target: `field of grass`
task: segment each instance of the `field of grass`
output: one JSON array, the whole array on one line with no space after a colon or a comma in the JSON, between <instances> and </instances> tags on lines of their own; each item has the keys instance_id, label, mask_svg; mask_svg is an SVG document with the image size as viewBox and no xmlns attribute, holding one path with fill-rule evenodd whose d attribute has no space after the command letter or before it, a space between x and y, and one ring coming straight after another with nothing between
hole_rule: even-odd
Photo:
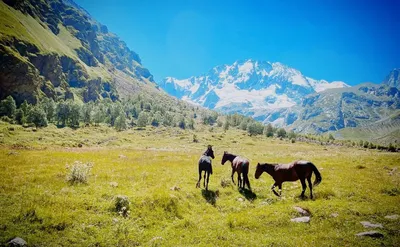
<instances>
[{"instance_id":1,"label":"field of grass","mask_svg":"<svg viewBox=\"0 0 400 247\"><path fill-rule=\"evenodd\" d=\"M35 131L0 122L0 245L17 236L26 240L30 246L381 246L400 246L400 219L392 220L384 217L388 215L400 214L400 171L395 169L400 165L400 154L371 150L288 142L264 137L251 137L242 131L204 128L194 131L165 128L132 129L121 132L103 126L82 128L74 130L68 128L58 129L53 126ZM314 189L314 199L300 199L301 186L299 181L283 183L282 198L276 197L269 189L274 180L265 172L258 181L253 177L257 162L287 163L297 159L306 159L315 163L322 175L322 183ZM254 193L239 191L230 181L230 164L220 165L223 150L248 157L250 161L250 181ZM197 181L197 161L208 144L212 144L216 156L213 162L214 174L210 176L209 192L194 187ZM66 181L70 165L77 161L94 164L87 184L71 184ZM117 195L126 195L131 202L129 216L124 218L115 211L115 199ZM301 216L292 207L299 206L312 212L310 223L291 223L290 218ZM376 230L384 234L383 238L356 237L355 233ZM383 224L383 229L365 229L360 221L367 221ZM199 141L193 143L194 134Z\"/></svg>"}]
</instances>

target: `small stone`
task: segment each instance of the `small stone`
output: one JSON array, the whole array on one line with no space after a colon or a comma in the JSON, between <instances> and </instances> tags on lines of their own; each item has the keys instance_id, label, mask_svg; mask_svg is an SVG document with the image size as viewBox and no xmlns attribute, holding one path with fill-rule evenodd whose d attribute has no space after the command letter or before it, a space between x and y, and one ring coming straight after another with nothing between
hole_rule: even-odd
<instances>
[{"instance_id":1,"label":"small stone","mask_svg":"<svg viewBox=\"0 0 400 247\"><path fill-rule=\"evenodd\" d=\"M126 159L128 157L122 154L121 155L120 153L119 158L124 159Z\"/></svg>"},{"instance_id":2,"label":"small stone","mask_svg":"<svg viewBox=\"0 0 400 247\"><path fill-rule=\"evenodd\" d=\"M151 242L159 241L162 241L164 239L162 237L158 236L153 238L152 237Z\"/></svg>"},{"instance_id":3,"label":"small stone","mask_svg":"<svg viewBox=\"0 0 400 247\"><path fill-rule=\"evenodd\" d=\"M118 183L116 182L110 182L110 186L114 188L118 187Z\"/></svg>"},{"instance_id":4,"label":"small stone","mask_svg":"<svg viewBox=\"0 0 400 247\"><path fill-rule=\"evenodd\" d=\"M370 222L366 221L361 221L363 222L359 222L365 227L363 228L383 228L383 225L381 224L374 224Z\"/></svg>"},{"instance_id":5,"label":"small stone","mask_svg":"<svg viewBox=\"0 0 400 247\"><path fill-rule=\"evenodd\" d=\"M387 219L389 219L394 220L399 219L400 216L398 215L388 215L384 217Z\"/></svg>"},{"instance_id":6,"label":"small stone","mask_svg":"<svg viewBox=\"0 0 400 247\"><path fill-rule=\"evenodd\" d=\"M112 220L114 224L118 223L120 221L116 218L112 218L114 219Z\"/></svg>"},{"instance_id":7,"label":"small stone","mask_svg":"<svg viewBox=\"0 0 400 247\"><path fill-rule=\"evenodd\" d=\"M175 191L180 191L180 188L178 186L174 186L170 188L170 190Z\"/></svg>"},{"instance_id":8,"label":"small stone","mask_svg":"<svg viewBox=\"0 0 400 247\"><path fill-rule=\"evenodd\" d=\"M310 210L304 209L298 206L294 206L293 208L302 215L305 216L309 216L312 214L308 211Z\"/></svg>"},{"instance_id":9,"label":"small stone","mask_svg":"<svg viewBox=\"0 0 400 247\"><path fill-rule=\"evenodd\" d=\"M309 223L310 222L310 218L309 216L305 216L303 217L299 217L291 219L291 222L305 223Z\"/></svg>"},{"instance_id":10,"label":"small stone","mask_svg":"<svg viewBox=\"0 0 400 247\"><path fill-rule=\"evenodd\" d=\"M383 234L376 231L371 231L367 232L362 232L355 235L358 236L366 236L374 238L383 238L384 236Z\"/></svg>"},{"instance_id":11,"label":"small stone","mask_svg":"<svg viewBox=\"0 0 400 247\"><path fill-rule=\"evenodd\" d=\"M27 242L23 239L19 237L17 237L11 240L11 241L6 244L9 246L27 246Z\"/></svg>"},{"instance_id":12,"label":"small stone","mask_svg":"<svg viewBox=\"0 0 400 247\"><path fill-rule=\"evenodd\" d=\"M240 197L237 199L239 202L244 202L244 199Z\"/></svg>"},{"instance_id":13,"label":"small stone","mask_svg":"<svg viewBox=\"0 0 400 247\"><path fill-rule=\"evenodd\" d=\"M337 213L332 213L331 216L332 217L336 218L337 217L340 215Z\"/></svg>"}]
</instances>

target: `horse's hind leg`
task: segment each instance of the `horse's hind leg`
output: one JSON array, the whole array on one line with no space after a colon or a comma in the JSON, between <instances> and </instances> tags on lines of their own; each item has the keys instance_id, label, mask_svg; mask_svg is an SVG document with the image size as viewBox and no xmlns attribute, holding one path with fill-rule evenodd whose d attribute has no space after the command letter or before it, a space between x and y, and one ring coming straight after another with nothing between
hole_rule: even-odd
<instances>
[{"instance_id":1,"label":"horse's hind leg","mask_svg":"<svg viewBox=\"0 0 400 247\"><path fill-rule=\"evenodd\" d=\"M302 191L301 196L303 199L305 191L307 187L306 185L305 178L301 179L300 179L302 186Z\"/></svg>"},{"instance_id":2,"label":"horse's hind leg","mask_svg":"<svg viewBox=\"0 0 400 247\"><path fill-rule=\"evenodd\" d=\"M251 188L248 176L248 174L246 174L245 177L245 182L247 185L249 190L251 191Z\"/></svg>"},{"instance_id":3,"label":"horse's hind leg","mask_svg":"<svg viewBox=\"0 0 400 247\"><path fill-rule=\"evenodd\" d=\"M204 184L203 182L205 188L206 186L206 177L207 171L204 171L204 182L203 180Z\"/></svg>"},{"instance_id":4,"label":"horse's hind leg","mask_svg":"<svg viewBox=\"0 0 400 247\"><path fill-rule=\"evenodd\" d=\"M199 178L197 184L196 183L196 188L199 188L200 186L201 176L201 172L203 171L199 171Z\"/></svg>"},{"instance_id":5,"label":"horse's hind leg","mask_svg":"<svg viewBox=\"0 0 400 247\"><path fill-rule=\"evenodd\" d=\"M207 180L206 185L205 189L206 187L206 191L208 191L208 186L210 173L211 172L207 172Z\"/></svg>"},{"instance_id":6,"label":"horse's hind leg","mask_svg":"<svg viewBox=\"0 0 400 247\"><path fill-rule=\"evenodd\" d=\"M234 178L234 174L235 172L232 168L232 171L231 178L234 185L235 185Z\"/></svg>"},{"instance_id":7,"label":"horse's hind leg","mask_svg":"<svg viewBox=\"0 0 400 247\"><path fill-rule=\"evenodd\" d=\"M241 188L242 188L242 180L241 175L238 171L238 187Z\"/></svg>"},{"instance_id":8,"label":"horse's hind leg","mask_svg":"<svg viewBox=\"0 0 400 247\"><path fill-rule=\"evenodd\" d=\"M307 181L309 186L310 194L310 198L313 199L312 187L311 176L309 176L308 178L307 176Z\"/></svg>"}]
</instances>

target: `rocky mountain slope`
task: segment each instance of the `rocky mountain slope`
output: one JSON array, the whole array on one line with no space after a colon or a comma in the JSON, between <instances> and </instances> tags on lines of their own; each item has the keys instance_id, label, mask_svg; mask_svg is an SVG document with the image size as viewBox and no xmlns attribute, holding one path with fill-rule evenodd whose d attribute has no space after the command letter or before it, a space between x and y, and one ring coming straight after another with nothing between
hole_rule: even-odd
<instances>
[{"instance_id":1,"label":"rocky mountain slope","mask_svg":"<svg viewBox=\"0 0 400 247\"><path fill-rule=\"evenodd\" d=\"M282 126L303 133L324 133L330 131L336 131L347 128L361 128L380 129L379 134L386 135L396 131L398 119L397 115L400 110L399 75L399 69L394 69L380 85L368 83L350 87L343 82L328 82L324 80L316 80L305 76L299 71L279 63L275 63L248 60L235 62L234 64L215 67L204 75L181 80L169 77L158 83L169 94L178 98L213 109L228 113L235 112L245 114L265 123L271 123L276 126Z\"/></svg>"},{"instance_id":2,"label":"rocky mountain slope","mask_svg":"<svg viewBox=\"0 0 400 247\"><path fill-rule=\"evenodd\" d=\"M1 0L0 5L0 100L11 94L19 105L25 99L32 103L36 102L42 97L49 97L55 99L63 99L74 98L85 102L105 98L117 99L139 90L156 91L155 84L152 76L148 70L142 66L139 55L129 49L124 42L108 30L106 26L99 23L95 20L85 11L70 0Z\"/></svg>"},{"instance_id":3,"label":"rocky mountain slope","mask_svg":"<svg viewBox=\"0 0 400 247\"><path fill-rule=\"evenodd\" d=\"M329 88L348 87L344 82L334 82L330 83L324 80L316 80L305 76L299 71L279 63L250 60L236 62L231 65L226 65L218 66L210 70L207 74L182 80L170 77L164 79L159 84L167 93L181 99L210 108L230 113L237 112L252 116L256 118L265 114L265 110L279 109L291 107L300 103L303 97L311 93L324 91Z\"/></svg>"}]
</instances>

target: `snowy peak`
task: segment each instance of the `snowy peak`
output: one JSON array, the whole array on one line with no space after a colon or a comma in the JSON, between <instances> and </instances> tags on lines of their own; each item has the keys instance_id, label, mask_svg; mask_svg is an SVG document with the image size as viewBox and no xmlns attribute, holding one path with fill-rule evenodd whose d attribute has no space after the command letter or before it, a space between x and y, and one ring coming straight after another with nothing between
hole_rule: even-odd
<instances>
[{"instance_id":1,"label":"snowy peak","mask_svg":"<svg viewBox=\"0 0 400 247\"><path fill-rule=\"evenodd\" d=\"M203 75L180 80L172 77L168 77L161 81L159 84L166 92L178 98L200 105L225 112L238 112L255 117L262 116L267 112L290 107L300 104L302 100L306 95L332 88L349 87L343 82L336 82L330 83L324 80L317 80L304 76L300 71L278 62L260 61L250 59L237 61L229 65L228 64L217 66L213 68Z\"/></svg>"}]
</instances>

